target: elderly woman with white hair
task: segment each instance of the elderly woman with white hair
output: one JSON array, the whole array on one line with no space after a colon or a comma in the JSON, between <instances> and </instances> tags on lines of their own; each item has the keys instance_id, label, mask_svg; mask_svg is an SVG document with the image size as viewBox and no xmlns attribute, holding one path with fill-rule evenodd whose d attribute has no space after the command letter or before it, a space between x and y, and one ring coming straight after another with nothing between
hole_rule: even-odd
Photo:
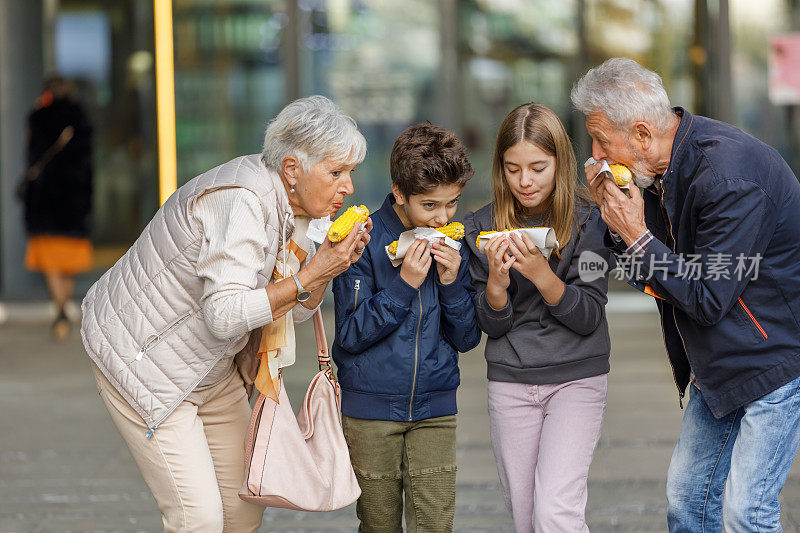
<instances>
[{"instance_id":1,"label":"elderly woman with white hair","mask_svg":"<svg viewBox=\"0 0 800 533\"><path fill-rule=\"evenodd\" d=\"M355 122L325 97L313 96L288 104L267 127L262 154L239 157L196 177L177 190L158 211L128 252L90 289L83 303L82 338L91 360L100 395L132 453L161 511L165 532L255 532L260 524L264 508L243 502L238 496L244 473L245 443L249 417L248 388L253 384L257 353L268 357L271 375L294 361L293 323L308 319L321 303L327 283L357 260L369 240L370 220L334 247L327 239L317 251L306 235L309 219L335 215L353 189L350 172L365 158L366 143Z\"/></svg>"},{"instance_id":2,"label":"elderly woman with white hair","mask_svg":"<svg viewBox=\"0 0 800 533\"><path fill-rule=\"evenodd\" d=\"M595 179L599 165L586 168L591 192L608 226L605 243L624 258L634 287L656 297L667 352L671 363L681 407L688 387L689 397L667 478L668 524L670 532L723 531L781 531L779 495L800 444L800 185L777 151L729 124L694 115L680 107L672 108L660 77L629 58L614 58L589 71L574 87L571 100L585 115L594 158L628 165L638 187L630 187L630 198L610 179Z\"/></svg>"}]
</instances>

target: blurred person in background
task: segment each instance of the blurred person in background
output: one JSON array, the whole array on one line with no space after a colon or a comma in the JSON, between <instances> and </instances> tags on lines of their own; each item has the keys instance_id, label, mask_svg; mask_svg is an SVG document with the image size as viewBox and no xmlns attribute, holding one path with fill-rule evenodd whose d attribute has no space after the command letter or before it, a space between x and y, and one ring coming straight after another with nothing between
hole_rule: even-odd
<instances>
[{"instance_id":1,"label":"blurred person in background","mask_svg":"<svg viewBox=\"0 0 800 533\"><path fill-rule=\"evenodd\" d=\"M192 179L170 196L126 254L92 286L83 302L82 336L102 400L131 452L160 509L165 532L255 532L260 526L264 508L244 501L237 496L244 478L245 446L250 414L248 393L256 383L262 393L263 380L258 380L259 358L267 358L270 379L295 361L294 324L309 319L322 302L328 283L360 258L369 240L370 220L334 246L326 239L317 251L306 234L310 219L336 215L346 197L354 192L350 174L366 155L366 141L354 121L326 97L312 96L289 103L267 127L262 153L238 157Z\"/></svg>"},{"instance_id":2,"label":"blurred person in background","mask_svg":"<svg viewBox=\"0 0 800 533\"><path fill-rule=\"evenodd\" d=\"M19 187L19 194L24 204L24 221L29 238L25 260L26 268L43 273L51 296L57 308L57 315L52 327L54 337L61 340L68 335L70 326L64 307L73 295L74 275L92 269L92 246L89 239L92 205L92 129L83 108L73 100L73 84L60 76L52 76L45 81L43 91L28 119L27 165L28 169Z\"/></svg>"}]
</instances>

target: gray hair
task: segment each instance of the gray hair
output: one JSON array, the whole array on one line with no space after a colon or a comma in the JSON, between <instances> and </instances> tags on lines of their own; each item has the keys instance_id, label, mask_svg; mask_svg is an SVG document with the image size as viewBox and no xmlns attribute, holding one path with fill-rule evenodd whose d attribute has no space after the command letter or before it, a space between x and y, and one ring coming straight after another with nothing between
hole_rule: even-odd
<instances>
[{"instance_id":1,"label":"gray hair","mask_svg":"<svg viewBox=\"0 0 800 533\"><path fill-rule=\"evenodd\" d=\"M292 156L297 158L303 170L307 170L313 165L325 159L330 159L350 164L363 162L366 154L366 140L358 129L356 122L325 96L314 95L293 101L285 107L267 126L261 158L266 167L280 172L285 157Z\"/></svg>"},{"instance_id":2,"label":"gray hair","mask_svg":"<svg viewBox=\"0 0 800 533\"><path fill-rule=\"evenodd\" d=\"M673 113L668 96L664 88L661 77L656 73L645 68L635 61L624 57L610 58L597 67L591 69L575 83L570 95L573 105L586 116L601 110L615 126L621 129L629 129L636 121L643 121L653 125L658 131L665 131L669 126Z\"/></svg>"}]
</instances>

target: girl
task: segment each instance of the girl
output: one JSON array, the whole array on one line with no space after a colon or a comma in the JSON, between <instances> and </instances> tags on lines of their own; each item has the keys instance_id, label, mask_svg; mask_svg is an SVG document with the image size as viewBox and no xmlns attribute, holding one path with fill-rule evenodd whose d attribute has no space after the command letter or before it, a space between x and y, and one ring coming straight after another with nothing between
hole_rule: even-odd
<instances>
[{"instance_id":1,"label":"girl","mask_svg":"<svg viewBox=\"0 0 800 533\"><path fill-rule=\"evenodd\" d=\"M491 438L505 500L518 533L538 531L588 531L585 521L587 474L600 433L605 409L610 346L605 312L607 276L579 276L579 257L591 251L609 260L603 241L605 226L596 207L590 203L585 187L578 183L574 153L564 127L554 113L543 105L531 103L519 106L506 117L498 132L493 163L494 202L464 217L479 328L488 334L485 354L488 364L488 398ZM527 236L499 236L489 241L481 253L476 247L478 232L535 226L554 227L560 246L547 260Z\"/></svg>"}]
</instances>

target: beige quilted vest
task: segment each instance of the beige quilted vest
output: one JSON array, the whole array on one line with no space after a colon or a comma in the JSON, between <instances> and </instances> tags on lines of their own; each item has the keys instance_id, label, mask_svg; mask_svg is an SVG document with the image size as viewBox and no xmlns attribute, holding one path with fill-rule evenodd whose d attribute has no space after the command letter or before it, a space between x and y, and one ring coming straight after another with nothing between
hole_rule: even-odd
<instances>
[{"instance_id":1,"label":"beige quilted vest","mask_svg":"<svg viewBox=\"0 0 800 533\"><path fill-rule=\"evenodd\" d=\"M83 315L81 333L88 354L118 391L143 418L152 432L205 377L230 348L240 347L246 343L251 352L256 339L245 339L249 334L236 338L216 339L205 324L202 307L203 281L195 271L202 238L201 227L192 215L193 202L205 192L226 187L243 187L257 194L261 201L270 243L276 243L274 249L266 250L266 263L256 279L256 288L265 287L271 278L279 242L290 237L294 227L294 220L284 188L277 173L264 167L259 154L237 158L196 177L177 190L158 211L127 253L92 286L82 304ZM284 227L287 234L280 235Z\"/></svg>"}]
</instances>

